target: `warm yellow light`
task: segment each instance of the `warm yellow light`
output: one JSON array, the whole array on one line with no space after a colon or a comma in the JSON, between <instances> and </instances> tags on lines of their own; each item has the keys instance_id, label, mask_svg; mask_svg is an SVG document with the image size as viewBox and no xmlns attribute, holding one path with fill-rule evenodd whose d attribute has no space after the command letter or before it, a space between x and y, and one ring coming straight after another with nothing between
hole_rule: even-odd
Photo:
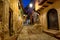
<instances>
[{"instance_id":1,"label":"warm yellow light","mask_svg":"<svg viewBox=\"0 0 60 40\"><path fill-rule=\"evenodd\" d=\"M37 0L35 3L35 8L36 12L39 8L43 7L37 3L39 2Z\"/></svg>"},{"instance_id":2,"label":"warm yellow light","mask_svg":"<svg viewBox=\"0 0 60 40\"><path fill-rule=\"evenodd\" d=\"M19 21L22 20L20 15L18 18Z\"/></svg>"}]
</instances>

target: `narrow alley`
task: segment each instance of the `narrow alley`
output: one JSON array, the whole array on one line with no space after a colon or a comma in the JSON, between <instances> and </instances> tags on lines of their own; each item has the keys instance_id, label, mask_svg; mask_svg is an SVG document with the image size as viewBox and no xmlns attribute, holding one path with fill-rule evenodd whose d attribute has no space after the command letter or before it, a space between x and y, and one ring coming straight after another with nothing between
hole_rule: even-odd
<instances>
[{"instance_id":1,"label":"narrow alley","mask_svg":"<svg viewBox=\"0 0 60 40\"><path fill-rule=\"evenodd\" d=\"M60 40L60 0L0 0L0 40Z\"/></svg>"}]
</instances>

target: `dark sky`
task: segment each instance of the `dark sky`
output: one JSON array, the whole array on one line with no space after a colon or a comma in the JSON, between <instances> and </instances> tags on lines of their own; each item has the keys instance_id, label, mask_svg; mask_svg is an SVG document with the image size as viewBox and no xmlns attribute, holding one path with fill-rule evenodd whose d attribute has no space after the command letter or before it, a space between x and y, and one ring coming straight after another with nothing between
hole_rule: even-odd
<instances>
[{"instance_id":1,"label":"dark sky","mask_svg":"<svg viewBox=\"0 0 60 40\"><path fill-rule=\"evenodd\" d=\"M31 0L22 0L22 4L24 8L27 7Z\"/></svg>"}]
</instances>

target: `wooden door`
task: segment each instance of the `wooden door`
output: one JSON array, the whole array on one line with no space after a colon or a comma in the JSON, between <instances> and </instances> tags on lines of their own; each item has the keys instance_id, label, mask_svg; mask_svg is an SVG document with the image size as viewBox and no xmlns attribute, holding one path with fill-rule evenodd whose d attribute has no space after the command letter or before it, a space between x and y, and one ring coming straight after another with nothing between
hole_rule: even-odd
<instances>
[{"instance_id":1,"label":"wooden door","mask_svg":"<svg viewBox=\"0 0 60 40\"><path fill-rule=\"evenodd\" d=\"M49 10L47 15L48 21L47 19L48 23L48 29L52 29L57 30L59 29L58 24L58 15L57 10L53 9Z\"/></svg>"}]
</instances>

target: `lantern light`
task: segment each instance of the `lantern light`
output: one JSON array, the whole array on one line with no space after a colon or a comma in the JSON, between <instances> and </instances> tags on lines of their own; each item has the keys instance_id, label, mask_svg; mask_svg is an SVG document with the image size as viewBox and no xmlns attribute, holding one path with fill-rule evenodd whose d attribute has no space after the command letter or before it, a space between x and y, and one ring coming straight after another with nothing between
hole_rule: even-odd
<instances>
[{"instance_id":1,"label":"lantern light","mask_svg":"<svg viewBox=\"0 0 60 40\"><path fill-rule=\"evenodd\" d=\"M29 7L32 8L33 6L32 2L31 4L30 2Z\"/></svg>"}]
</instances>

